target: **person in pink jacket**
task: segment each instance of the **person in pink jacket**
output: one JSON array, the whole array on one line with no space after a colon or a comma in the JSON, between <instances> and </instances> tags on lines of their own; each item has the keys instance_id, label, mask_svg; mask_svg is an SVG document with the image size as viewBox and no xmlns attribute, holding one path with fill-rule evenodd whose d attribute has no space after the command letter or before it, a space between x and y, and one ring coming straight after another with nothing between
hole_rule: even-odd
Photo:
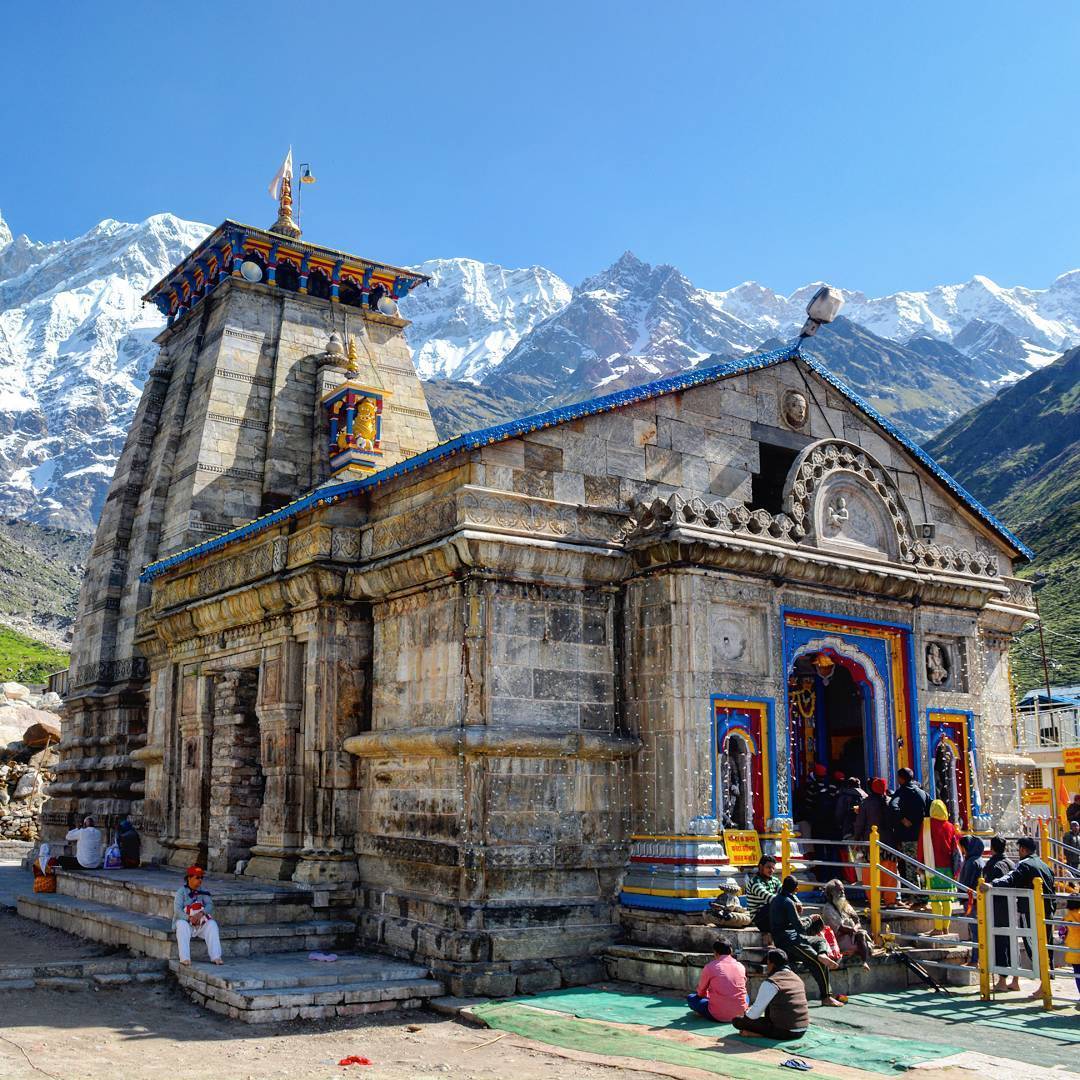
<instances>
[{"instance_id":1,"label":"person in pink jacket","mask_svg":"<svg viewBox=\"0 0 1080 1080\"><path fill-rule=\"evenodd\" d=\"M692 1010L702 1016L718 1022L729 1023L736 1017L744 1014L748 1005L746 974L744 966L734 957L732 944L728 939L721 937L715 943L713 960L706 964L700 976L696 993L688 995L687 1002Z\"/></svg>"}]
</instances>

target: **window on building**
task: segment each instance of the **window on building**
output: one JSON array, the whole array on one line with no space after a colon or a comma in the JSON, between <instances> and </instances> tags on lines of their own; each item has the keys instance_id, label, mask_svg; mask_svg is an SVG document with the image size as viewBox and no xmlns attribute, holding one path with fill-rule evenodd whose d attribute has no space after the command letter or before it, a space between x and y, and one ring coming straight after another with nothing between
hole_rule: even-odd
<instances>
[{"instance_id":1,"label":"window on building","mask_svg":"<svg viewBox=\"0 0 1080 1080\"><path fill-rule=\"evenodd\" d=\"M340 303L350 306L359 307L364 307L363 296L361 290L356 283L349 281L343 281L340 286L339 293Z\"/></svg>"},{"instance_id":2,"label":"window on building","mask_svg":"<svg viewBox=\"0 0 1080 1080\"><path fill-rule=\"evenodd\" d=\"M759 471L753 474L751 480L751 497L748 508L755 510L762 509L771 514L779 514L783 509L783 490L790 469L799 455L799 450L767 443L759 443Z\"/></svg>"},{"instance_id":3,"label":"window on building","mask_svg":"<svg viewBox=\"0 0 1080 1080\"><path fill-rule=\"evenodd\" d=\"M329 300L331 296L331 284L329 278L326 273L318 269L313 269L309 275L308 282L308 294L317 298Z\"/></svg>"},{"instance_id":4,"label":"window on building","mask_svg":"<svg viewBox=\"0 0 1080 1080\"><path fill-rule=\"evenodd\" d=\"M289 291L298 291L299 287L299 272L294 264L286 261L282 261L278 263L275 276L277 287Z\"/></svg>"}]
</instances>

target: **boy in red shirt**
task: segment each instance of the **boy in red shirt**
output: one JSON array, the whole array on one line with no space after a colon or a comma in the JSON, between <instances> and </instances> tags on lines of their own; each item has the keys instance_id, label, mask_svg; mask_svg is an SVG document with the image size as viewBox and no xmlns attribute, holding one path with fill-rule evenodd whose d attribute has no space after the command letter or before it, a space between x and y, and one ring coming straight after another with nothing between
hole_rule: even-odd
<instances>
[{"instance_id":1,"label":"boy in red shirt","mask_svg":"<svg viewBox=\"0 0 1080 1080\"><path fill-rule=\"evenodd\" d=\"M717 938L714 948L714 959L705 965L700 976L696 993L688 995L687 1002L690 1008L700 1015L718 1022L729 1023L736 1017L745 1013L748 1003L745 967L734 957L732 944L727 938Z\"/></svg>"}]
</instances>

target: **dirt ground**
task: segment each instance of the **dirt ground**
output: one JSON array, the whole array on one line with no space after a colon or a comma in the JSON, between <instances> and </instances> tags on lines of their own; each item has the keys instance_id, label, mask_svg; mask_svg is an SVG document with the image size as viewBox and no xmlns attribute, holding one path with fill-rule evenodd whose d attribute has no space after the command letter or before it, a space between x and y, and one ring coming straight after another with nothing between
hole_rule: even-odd
<instances>
[{"instance_id":1,"label":"dirt ground","mask_svg":"<svg viewBox=\"0 0 1080 1080\"><path fill-rule=\"evenodd\" d=\"M4 966L10 964L25 965L61 962L65 960L82 959L128 954L126 949L88 941L19 916L12 909L0 908L0 975Z\"/></svg>"},{"instance_id":2,"label":"dirt ground","mask_svg":"<svg viewBox=\"0 0 1080 1080\"><path fill-rule=\"evenodd\" d=\"M564 1059L533 1047L519 1037L461 1024L422 1010L390 1013L369 1018L250 1027L217 1017L195 1006L171 985L74 992L39 990L6 993L0 1006L0 1076L7 1080L39 1080L44 1076L60 1080L254 1080L368 1077L386 1080L560 1080L655 1080L655 1074ZM374 1065L341 1067L337 1063L349 1054L368 1057Z\"/></svg>"}]
</instances>

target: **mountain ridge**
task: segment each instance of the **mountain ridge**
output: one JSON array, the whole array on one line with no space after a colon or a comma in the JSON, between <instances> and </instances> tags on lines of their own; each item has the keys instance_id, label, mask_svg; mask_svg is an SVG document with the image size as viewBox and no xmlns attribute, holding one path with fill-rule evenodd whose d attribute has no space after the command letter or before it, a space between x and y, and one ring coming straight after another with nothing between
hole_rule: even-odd
<instances>
[{"instance_id":1,"label":"mountain ridge","mask_svg":"<svg viewBox=\"0 0 1080 1080\"><path fill-rule=\"evenodd\" d=\"M421 264L433 283L404 299L401 313L412 321L407 333L421 374L429 380L443 435L497 417L596 395L761 347L769 339L793 340L814 283L784 295L751 281L722 292L700 289L671 264L649 265L628 251L574 288L544 267L507 268L467 259L440 259ZM73 240L36 241L14 233L0 214L0 513L85 532L92 530L148 370L162 318L155 308L141 306L140 295L205 236L211 227L163 213L134 224L107 219ZM1048 360L1050 349L1035 342L1080 332L1080 271L1068 271L1045 290L1000 288L984 277L964 285L872 298L851 290L845 315L860 331L818 335L822 358L916 437L926 437L1001 385L1014 381ZM859 318L891 325L904 340L884 338ZM875 386L875 363L889 372L885 387ZM999 312L1009 325L984 317Z\"/></svg>"}]
</instances>

